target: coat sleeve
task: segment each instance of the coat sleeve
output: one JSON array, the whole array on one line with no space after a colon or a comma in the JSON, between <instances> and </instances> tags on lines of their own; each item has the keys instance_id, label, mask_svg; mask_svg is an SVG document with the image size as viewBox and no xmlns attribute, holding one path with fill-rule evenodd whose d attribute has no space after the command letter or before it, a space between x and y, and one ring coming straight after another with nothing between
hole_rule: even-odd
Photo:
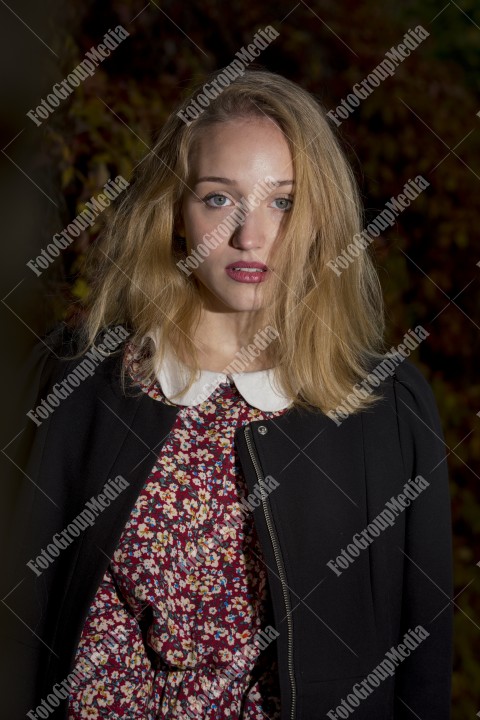
<instances>
[{"instance_id":1,"label":"coat sleeve","mask_svg":"<svg viewBox=\"0 0 480 720\"><path fill-rule=\"evenodd\" d=\"M27 415L48 393L53 384L61 377L67 363L60 361L64 350L65 326L60 324L44 338L36 343L19 374L22 380L17 395L18 405L16 416L21 419L21 427L12 427L13 440L5 449L5 471L2 478L3 508L6 516L1 528L2 537L0 561L1 565L0 642L0 674L5 717L21 718L32 708L35 678L38 666L37 655L40 644L37 608L28 581L33 574L26 567L26 562L33 556L29 553L39 546L30 532L30 517L35 497L36 488L32 479L36 458L41 457L41 447L48 430L48 421L39 427Z\"/></svg>"},{"instance_id":2,"label":"coat sleeve","mask_svg":"<svg viewBox=\"0 0 480 720\"><path fill-rule=\"evenodd\" d=\"M19 421L19 427L12 427L13 440L5 448L5 455L9 462L8 471L3 479L2 487L6 505L10 506L8 514L0 529L8 538L15 526L15 512L17 507L21 513L22 491L30 485L27 470L33 447L39 435L37 423L27 413L34 410L49 391L62 372L62 357L66 347L65 340L67 333L66 326L61 322L49 334L35 343L19 372L21 384L17 392L17 407L15 411L15 419ZM2 542L2 548L6 543Z\"/></svg>"},{"instance_id":3,"label":"coat sleeve","mask_svg":"<svg viewBox=\"0 0 480 720\"><path fill-rule=\"evenodd\" d=\"M453 605L451 514L446 449L438 411L432 389L418 369L406 360L396 370L394 389L398 427L405 472L410 479L421 475L429 485L407 507L404 549L397 549L403 554L404 566L403 575L401 640L406 632L420 625L426 630L425 638L397 668L395 676L395 720L449 720L451 696Z\"/></svg>"}]
</instances>

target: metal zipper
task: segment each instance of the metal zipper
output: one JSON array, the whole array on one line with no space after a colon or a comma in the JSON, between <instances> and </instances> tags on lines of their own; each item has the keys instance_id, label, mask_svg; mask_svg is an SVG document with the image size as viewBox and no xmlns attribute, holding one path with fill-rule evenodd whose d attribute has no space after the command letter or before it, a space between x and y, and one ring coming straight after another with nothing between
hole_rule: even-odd
<instances>
[{"instance_id":1,"label":"metal zipper","mask_svg":"<svg viewBox=\"0 0 480 720\"><path fill-rule=\"evenodd\" d=\"M291 700L290 719L295 720L296 690L293 661L293 626L291 616L291 605L286 580L286 574L277 537L270 514L270 511L266 497L262 491L262 505L276 561L281 582L287 616L288 667L291 689ZM252 440L252 431L250 426L246 425L244 430L244 434L247 446L258 480L261 490L264 490L264 479Z\"/></svg>"}]
</instances>

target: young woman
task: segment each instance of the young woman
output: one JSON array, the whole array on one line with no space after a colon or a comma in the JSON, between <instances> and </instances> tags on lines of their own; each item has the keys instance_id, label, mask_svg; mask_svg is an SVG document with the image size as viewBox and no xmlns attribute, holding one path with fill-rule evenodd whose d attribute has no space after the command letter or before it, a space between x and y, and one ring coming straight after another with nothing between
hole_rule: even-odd
<instances>
[{"instance_id":1,"label":"young woman","mask_svg":"<svg viewBox=\"0 0 480 720\"><path fill-rule=\"evenodd\" d=\"M449 490L442 430L431 388L406 357L428 334L423 327L408 332L397 352L384 353L382 300L378 279L367 247L356 242L363 227L359 196L352 172L322 109L311 95L289 80L267 71L253 69L236 78L215 74L171 115L150 153L137 167L90 262L91 295L81 332L58 328L34 350L36 399L28 416L36 431L18 511L17 574L24 584L9 597L23 691L14 704L20 717L165 719L208 718L307 720L328 718L445 720L449 719L452 591ZM350 247L348 263L336 261Z\"/></svg>"}]
</instances>

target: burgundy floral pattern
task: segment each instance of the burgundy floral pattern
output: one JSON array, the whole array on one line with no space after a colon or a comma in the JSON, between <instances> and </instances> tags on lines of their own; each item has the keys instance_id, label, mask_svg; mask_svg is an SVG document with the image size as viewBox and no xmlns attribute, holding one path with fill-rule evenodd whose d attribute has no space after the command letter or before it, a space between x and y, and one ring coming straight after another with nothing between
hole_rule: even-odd
<instances>
[{"instance_id":1,"label":"burgundy floral pattern","mask_svg":"<svg viewBox=\"0 0 480 720\"><path fill-rule=\"evenodd\" d=\"M144 720L200 718L211 719L279 720L280 706L275 641L261 654L253 639L267 625L269 606L268 583L252 515L241 509L240 500L249 494L234 447L234 429L249 422L280 415L285 411L264 412L247 404L231 380L220 384L207 400L196 406L181 406L171 430L132 511L87 616L76 653L75 670L84 669L84 679L69 693L69 720L105 718ZM149 387L141 383L142 390L154 400L166 401L157 382Z\"/></svg>"}]
</instances>

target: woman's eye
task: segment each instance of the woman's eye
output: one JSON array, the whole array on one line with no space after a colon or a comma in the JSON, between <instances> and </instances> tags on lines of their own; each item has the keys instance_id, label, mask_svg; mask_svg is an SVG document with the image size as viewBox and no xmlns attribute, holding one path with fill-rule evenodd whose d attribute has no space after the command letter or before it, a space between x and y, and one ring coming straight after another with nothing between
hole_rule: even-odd
<instances>
[{"instance_id":1,"label":"woman's eye","mask_svg":"<svg viewBox=\"0 0 480 720\"><path fill-rule=\"evenodd\" d=\"M228 205L229 200L226 196L219 194L214 194L207 196L204 200L205 204L206 204L210 207L214 207L219 208L224 207Z\"/></svg>"},{"instance_id":2,"label":"woman's eye","mask_svg":"<svg viewBox=\"0 0 480 720\"><path fill-rule=\"evenodd\" d=\"M287 211L291 209L293 202L291 199L287 198L278 198L273 202L277 204L277 209L284 210L282 211Z\"/></svg>"}]
</instances>

